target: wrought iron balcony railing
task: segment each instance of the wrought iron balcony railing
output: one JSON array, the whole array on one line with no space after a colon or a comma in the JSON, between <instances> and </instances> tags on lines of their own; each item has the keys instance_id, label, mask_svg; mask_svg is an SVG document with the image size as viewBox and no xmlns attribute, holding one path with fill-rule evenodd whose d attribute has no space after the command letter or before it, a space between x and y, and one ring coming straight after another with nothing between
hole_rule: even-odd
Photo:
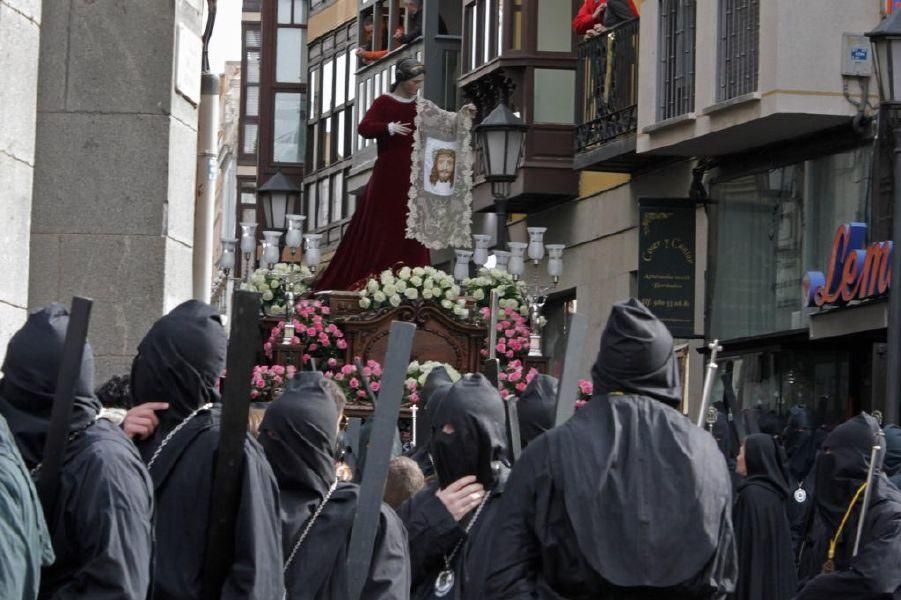
<instances>
[{"instance_id":1,"label":"wrought iron balcony railing","mask_svg":"<svg viewBox=\"0 0 901 600\"><path fill-rule=\"evenodd\" d=\"M610 142L636 131L637 113L639 19L633 19L610 29L599 35L581 42L578 47L576 103L576 152L582 152Z\"/></svg>"}]
</instances>

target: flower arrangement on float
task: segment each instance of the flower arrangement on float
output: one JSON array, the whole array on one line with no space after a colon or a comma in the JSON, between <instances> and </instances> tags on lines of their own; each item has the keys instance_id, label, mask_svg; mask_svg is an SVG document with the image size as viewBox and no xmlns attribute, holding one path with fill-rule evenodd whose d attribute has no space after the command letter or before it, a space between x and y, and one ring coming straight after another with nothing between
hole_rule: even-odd
<instances>
[{"instance_id":1,"label":"flower arrangement on float","mask_svg":"<svg viewBox=\"0 0 901 600\"><path fill-rule=\"evenodd\" d=\"M341 365L337 359L327 359L324 376L336 382L343 392L348 402L355 403L370 402L360 372L354 363ZM362 373L368 380L373 393L379 392L382 367L376 360L368 360L363 367Z\"/></svg>"},{"instance_id":2,"label":"flower arrangement on float","mask_svg":"<svg viewBox=\"0 0 901 600\"><path fill-rule=\"evenodd\" d=\"M404 266L393 270L385 270L376 277L371 277L360 291L359 306L365 310L375 310L388 306L395 307L420 300L436 302L459 318L468 317L465 298L461 297L461 289L450 274L430 266L412 268Z\"/></svg>"},{"instance_id":3,"label":"flower arrangement on float","mask_svg":"<svg viewBox=\"0 0 901 600\"><path fill-rule=\"evenodd\" d=\"M529 313L528 307L525 297L525 284L520 280L514 280L513 276L504 270L481 267L476 277L463 279L462 286L466 296L473 298L476 302L477 307L484 308L490 306L490 290L497 290L499 298L499 308L503 310L508 308L518 312L524 317L528 317Z\"/></svg>"},{"instance_id":4,"label":"flower arrangement on float","mask_svg":"<svg viewBox=\"0 0 901 600\"><path fill-rule=\"evenodd\" d=\"M318 300L311 300L303 299L296 304L293 321L295 334L292 338L292 345L300 345L302 349L302 362L307 363L312 357L322 362L331 359L342 359L347 348L347 342L343 332L330 318L330 308ZM273 358L273 349L283 340L286 321L280 321L271 331L270 335L264 346L264 352L268 358Z\"/></svg>"},{"instance_id":5,"label":"flower arrangement on float","mask_svg":"<svg viewBox=\"0 0 901 600\"><path fill-rule=\"evenodd\" d=\"M404 402L411 404L418 404L421 398L421 392L431 371L437 367L444 367L452 381L455 382L461 378L461 374L455 368L448 364L437 361L428 361L421 363L417 361L412 361L408 367L407 372L407 378L405 381L405 391Z\"/></svg>"},{"instance_id":6,"label":"flower arrangement on float","mask_svg":"<svg viewBox=\"0 0 901 600\"><path fill-rule=\"evenodd\" d=\"M296 372L296 368L292 365L287 366L277 365L258 365L253 368L251 386L251 399L255 401L266 402L274 400L281 392L284 387L285 382L293 377Z\"/></svg>"},{"instance_id":7,"label":"flower arrangement on float","mask_svg":"<svg viewBox=\"0 0 901 600\"><path fill-rule=\"evenodd\" d=\"M260 293L262 297L261 304L264 313L272 315L284 315L286 311L286 292L291 291L297 296L305 294L309 288L305 282L312 278L312 273L307 266L294 263L277 263L271 269L265 268L259 268L255 270L248 281L242 283L239 289Z\"/></svg>"},{"instance_id":8,"label":"flower arrangement on float","mask_svg":"<svg viewBox=\"0 0 901 600\"><path fill-rule=\"evenodd\" d=\"M501 397L506 400L512 397L517 397L521 394L536 375L538 375L538 371L535 367L527 369L522 361L518 360L512 360L505 365L503 370L498 373L500 392Z\"/></svg>"},{"instance_id":9,"label":"flower arrangement on float","mask_svg":"<svg viewBox=\"0 0 901 600\"><path fill-rule=\"evenodd\" d=\"M502 364L515 359L523 359L528 355L530 330L522 313L508 307L500 310L498 317L496 355ZM485 307L480 310L481 317L487 322L490 318L490 307ZM486 358L489 354L489 341L486 337L485 344L481 351L481 355Z\"/></svg>"}]
</instances>

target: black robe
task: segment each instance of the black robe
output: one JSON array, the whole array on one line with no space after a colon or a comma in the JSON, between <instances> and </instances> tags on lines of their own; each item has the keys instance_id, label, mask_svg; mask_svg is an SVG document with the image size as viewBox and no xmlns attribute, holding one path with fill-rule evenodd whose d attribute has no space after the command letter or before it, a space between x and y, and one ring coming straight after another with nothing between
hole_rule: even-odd
<instances>
[{"instance_id":1,"label":"black robe","mask_svg":"<svg viewBox=\"0 0 901 600\"><path fill-rule=\"evenodd\" d=\"M764 434L754 434L745 439L745 460L748 476L739 486L738 495L733 510L733 519L739 563L739 574L734 599L739 600L789 600L795 592L797 585L792 548L791 532L785 505L789 500L789 492L784 469L779 458L779 449L771 436Z\"/></svg>"},{"instance_id":2,"label":"black robe","mask_svg":"<svg viewBox=\"0 0 901 600\"><path fill-rule=\"evenodd\" d=\"M786 427L781 437L787 458L788 481L792 496L787 506L789 519L791 524L794 556L798 556L813 506L813 500L815 493L815 479L813 468L817 451L817 438L812 412L804 405L797 405L790 408Z\"/></svg>"},{"instance_id":3,"label":"black robe","mask_svg":"<svg viewBox=\"0 0 901 600\"><path fill-rule=\"evenodd\" d=\"M326 382L320 372L301 372L289 381L283 394L269 406L260 427L260 440L277 479L282 499L282 537L287 598L291 600L348 600L347 562L349 544L358 501L359 486L348 483L338 483L330 495L329 490L336 480L336 447L338 416L336 403L325 391ZM405 599L409 597L410 575L406 532L400 520L391 508L383 503L367 580L360 597L364 599ZM322 501L324 506L302 541L301 536Z\"/></svg>"},{"instance_id":4,"label":"black robe","mask_svg":"<svg viewBox=\"0 0 901 600\"><path fill-rule=\"evenodd\" d=\"M901 598L901 493L878 469L883 457L879 457L857 557L852 556L858 525L863 494L854 507L838 541L834 561L834 572L822 574L830 539L836 534L840 522L855 492L866 478L871 446L877 442L878 423L871 417L862 413L836 428L822 444L829 452L820 453L817 459L817 488L816 507L803 548L799 576L803 589L796 595L797 600L882 599Z\"/></svg>"},{"instance_id":5,"label":"black robe","mask_svg":"<svg viewBox=\"0 0 901 600\"><path fill-rule=\"evenodd\" d=\"M731 515L731 485L725 461L711 435L691 424L675 407L681 398L672 340L665 326L636 300L615 305L603 334L600 354L593 370L595 397L563 425L539 437L525 449L508 482L494 533L485 598L564 598L671 599L720 597L732 591L737 571Z\"/></svg>"},{"instance_id":6,"label":"black robe","mask_svg":"<svg viewBox=\"0 0 901 600\"><path fill-rule=\"evenodd\" d=\"M42 570L40 598L143 599L147 596L151 577L153 496L147 472L134 446L119 428L98 417L101 405L93 396L93 356L90 346L86 345L70 425L70 437L61 474L60 489L47 524L57 561ZM30 315L26 324L10 341L3 369L5 377L0 385L0 413L5 417L28 469L35 469L42 460L68 316L64 307L55 304Z\"/></svg>"},{"instance_id":7,"label":"black robe","mask_svg":"<svg viewBox=\"0 0 901 600\"><path fill-rule=\"evenodd\" d=\"M553 428L556 414L556 401L558 382L556 378L543 374L539 374L530 382L517 401L517 409L519 420L521 443L523 448L540 435Z\"/></svg>"},{"instance_id":8,"label":"black robe","mask_svg":"<svg viewBox=\"0 0 901 600\"><path fill-rule=\"evenodd\" d=\"M212 409L200 411L171 437L150 468L157 503L154 600L194 599L200 595L208 525L212 504L212 477L219 440L221 407L217 384L225 364L226 340L218 312L206 304L193 300L180 305L156 322L140 344L131 371L131 391L135 404L165 401L170 409L159 413L160 425L152 437L137 443L142 455L149 463L160 448L163 439L204 403L214 403ZM221 598L279 599L283 591L282 559L277 484L260 445L248 433L241 472L241 493L235 527L234 561L223 587Z\"/></svg>"},{"instance_id":9,"label":"black robe","mask_svg":"<svg viewBox=\"0 0 901 600\"><path fill-rule=\"evenodd\" d=\"M212 477L219 440L219 424L222 406L217 404L211 409L199 413L174 436L159 455L151 470L157 502L156 525L155 529L157 546L154 576L154 600L194 599L200 596L208 524L212 503ZM283 587L278 490L272 472L258 443L248 434L245 443L244 463L241 474L241 495L236 524L234 562L223 587L221 599L251 598L259 599L280 597Z\"/></svg>"},{"instance_id":10,"label":"black robe","mask_svg":"<svg viewBox=\"0 0 901 600\"><path fill-rule=\"evenodd\" d=\"M432 415L430 449L435 468L436 479L398 508L398 513L408 530L413 577L413 599L434 598L434 585L439 574L446 569L445 557L450 557L459 542L461 547L452 558L455 585L445 598L482 598L491 557L488 553L508 472L504 407L498 392L482 374L468 374L451 386L441 398ZM478 510L474 509L457 524L435 492L466 476L474 476L489 495L480 514L467 535L464 531ZM452 434L444 431L446 424L453 427Z\"/></svg>"}]
</instances>

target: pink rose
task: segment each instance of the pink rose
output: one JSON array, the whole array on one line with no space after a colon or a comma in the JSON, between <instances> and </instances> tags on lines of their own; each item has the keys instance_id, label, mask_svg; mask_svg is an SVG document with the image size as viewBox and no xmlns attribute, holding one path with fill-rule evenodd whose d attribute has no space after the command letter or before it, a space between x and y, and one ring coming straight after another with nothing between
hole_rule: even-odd
<instances>
[{"instance_id":1,"label":"pink rose","mask_svg":"<svg viewBox=\"0 0 901 600\"><path fill-rule=\"evenodd\" d=\"M347 343L344 339L339 339L337 343L337 347L341 350L345 350L347 347Z\"/></svg>"},{"instance_id":2,"label":"pink rose","mask_svg":"<svg viewBox=\"0 0 901 600\"><path fill-rule=\"evenodd\" d=\"M261 365L260 368L260 373L264 373L268 372L268 366L264 365Z\"/></svg>"},{"instance_id":3,"label":"pink rose","mask_svg":"<svg viewBox=\"0 0 901 600\"><path fill-rule=\"evenodd\" d=\"M305 363L309 362L311 358L312 357L308 354L303 354L302 357L302 362Z\"/></svg>"},{"instance_id":4,"label":"pink rose","mask_svg":"<svg viewBox=\"0 0 901 600\"><path fill-rule=\"evenodd\" d=\"M409 391L414 392L415 392L417 388L417 384L415 381L411 382L406 386Z\"/></svg>"},{"instance_id":5,"label":"pink rose","mask_svg":"<svg viewBox=\"0 0 901 600\"><path fill-rule=\"evenodd\" d=\"M511 395L509 391L505 389L501 389L500 392L500 396L505 400Z\"/></svg>"},{"instance_id":6,"label":"pink rose","mask_svg":"<svg viewBox=\"0 0 901 600\"><path fill-rule=\"evenodd\" d=\"M314 337L316 334L317 333L315 329L311 327L310 327L306 329L306 332L307 336L312 337Z\"/></svg>"},{"instance_id":7,"label":"pink rose","mask_svg":"<svg viewBox=\"0 0 901 600\"><path fill-rule=\"evenodd\" d=\"M515 329L505 329L504 333L506 337L511 338L517 333Z\"/></svg>"},{"instance_id":8,"label":"pink rose","mask_svg":"<svg viewBox=\"0 0 901 600\"><path fill-rule=\"evenodd\" d=\"M518 393L522 393L526 390L527 384L523 382L519 382L515 387L515 388Z\"/></svg>"},{"instance_id":9,"label":"pink rose","mask_svg":"<svg viewBox=\"0 0 901 600\"><path fill-rule=\"evenodd\" d=\"M264 344L264 350L265 350L267 354L271 354L273 346L273 344L269 342L268 342Z\"/></svg>"},{"instance_id":10,"label":"pink rose","mask_svg":"<svg viewBox=\"0 0 901 600\"><path fill-rule=\"evenodd\" d=\"M266 387L266 384L264 380L263 379L259 379L256 383L256 387L259 389L262 389Z\"/></svg>"},{"instance_id":11,"label":"pink rose","mask_svg":"<svg viewBox=\"0 0 901 600\"><path fill-rule=\"evenodd\" d=\"M420 397L418 394L414 392L409 397L411 403L416 404L420 401Z\"/></svg>"},{"instance_id":12,"label":"pink rose","mask_svg":"<svg viewBox=\"0 0 901 600\"><path fill-rule=\"evenodd\" d=\"M370 386L373 392L378 392L380 389L380 382L374 381L372 382L371 382Z\"/></svg>"},{"instance_id":13,"label":"pink rose","mask_svg":"<svg viewBox=\"0 0 901 600\"><path fill-rule=\"evenodd\" d=\"M504 310L504 314L509 317L510 316L514 314L512 309L508 307L507 306Z\"/></svg>"},{"instance_id":14,"label":"pink rose","mask_svg":"<svg viewBox=\"0 0 901 600\"><path fill-rule=\"evenodd\" d=\"M354 370L354 366L349 364L345 364L347 365L342 366L341 370L341 374L348 375L355 371Z\"/></svg>"},{"instance_id":15,"label":"pink rose","mask_svg":"<svg viewBox=\"0 0 901 600\"><path fill-rule=\"evenodd\" d=\"M272 371L276 376L280 376L285 374L285 367L281 365L275 365L272 367Z\"/></svg>"},{"instance_id":16,"label":"pink rose","mask_svg":"<svg viewBox=\"0 0 901 600\"><path fill-rule=\"evenodd\" d=\"M358 389L360 387L360 383L358 379L354 377L350 379L349 383L350 387L354 389Z\"/></svg>"},{"instance_id":17,"label":"pink rose","mask_svg":"<svg viewBox=\"0 0 901 600\"><path fill-rule=\"evenodd\" d=\"M327 363L329 367L334 367L337 365L337 361L335 358L332 358L328 359Z\"/></svg>"},{"instance_id":18,"label":"pink rose","mask_svg":"<svg viewBox=\"0 0 901 600\"><path fill-rule=\"evenodd\" d=\"M345 375L341 373L338 373L334 375L334 379L337 381L342 381L345 379Z\"/></svg>"},{"instance_id":19,"label":"pink rose","mask_svg":"<svg viewBox=\"0 0 901 600\"><path fill-rule=\"evenodd\" d=\"M259 391L256 390L252 390L250 395L252 399L254 399L258 398L260 394Z\"/></svg>"},{"instance_id":20,"label":"pink rose","mask_svg":"<svg viewBox=\"0 0 901 600\"><path fill-rule=\"evenodd\" d=\"M514 382L514 383L519 381L522 379L522 375L521 371L515 371L509 375L509 381Z\"/></svg>"},{"instance_id":21,"label":"pink rose","mask_svg":"<svg viewBox=\"0 0 901 600\"><path fill-rule=\"evenodd\" d=\"M506 352L506 356L508 359L512 359L514 356L514 352L511 350L510 350Z\"/></svg>"},{"instance_id":22,"label":"pink rose","mask_svg":"<svg viewBox=\"0 0 901 600\"><path fill-rule=\"evenodd\" d=\"M365 390L360 390L358 391L357 392L357 396L360 398L367 398L367 394Z\"/></svg>"},{"instance_id":23,"label":"pink rose","mask_svg":"<svg viewBox=\"0 0 901 600\"><path fill-rule=\"evenodd\" d=\"M582 400L578 400L575 405L575 409L579 409L583 407L587 404L587 401Z\"/></svg>"},{"instance_id":24,"label":"pink rose","mask_svg":"<svg viewBox=\"0 0 901 600\"><path fill-rule=\"evenodd\" d=\"M372 368L369 366L364 366L363 370L363 374L367 377L371 377L372 373Z\"/></svg>"},{"instance_id":25,"label":"pink rose","mask_svg":"<svg viewBox=\"0 0 901 600\"><path fill-rule=\"evenodd\" d=\"M293 338L292 336L291 343L293 345L299 345L300 343L300 338L296 336L294 336Z\"/></svg>"},{"instance_id":26,"label":"pink rose","mask_svg":"<svg viewBox=\"0 0 901 600\"><path fill-rule=\"evenodd\" d=\"M321 306L321 303L319 307L320 309L322 314L325 315L329 315L330 313L330 308L326 306Z\"/></svg>"}]
</instances>

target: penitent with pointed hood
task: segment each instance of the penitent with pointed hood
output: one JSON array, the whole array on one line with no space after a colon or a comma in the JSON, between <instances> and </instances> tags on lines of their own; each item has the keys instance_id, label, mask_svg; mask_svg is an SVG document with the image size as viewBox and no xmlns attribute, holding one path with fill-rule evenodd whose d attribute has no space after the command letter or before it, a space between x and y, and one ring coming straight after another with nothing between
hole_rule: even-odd
<instances>
[{"instance_id":1,"label":"penitent with pointed hood","mask_svg":"<svg viewBox=\"0 0 901 600\"><path fill-rule=\"evenodd\" d=\"M47 524L57 561L41 573L41 598L144 599L147 595L151 574L153 501L150 480L138 453L123 432L105 419L98 419L100 404L93 395L94 362L90 346L86 344L77 385L58 497ZM59 303L34 311L9 343L0 384L0 410L29 469L35 469L38 479L69 318L67 310Z\"/></svg>"},{"instance_id":2,"label":"penitent with pointed hood","mask_svg":"<svg viewBox=\"0 0 901 600\"><path fill-rule=\"evenodd\" d=\"M288 600L344 600L347 596L347 553L359 492L358 485L337 481L335 452L340 414L338 407L344 403L339 387L318 372L301 372L289 381L284 392L267 410L260 428L260 441L272 466L280 488L281 499L285 581ZM383 505L369 574L361 599L402 599L408 597L410 584L409 563L406 533L398 517L387 505Z\"/></svg>"},{"instance_id":3,"label":"penitent with pointed hood","mask_svg":"<svg viewBox=\"0 0 901 600\"><path fill-rule=\"evenodd\" d=\"M901 590L901 492L890 483L881 469L885 450L877 453L871 492L864 521L858 555L852 556L866 490L863 486L867 479L872 446L884 446L877 421L864 412L836 427L825 439L815 464L816 482L813 517L803 545L799 576L803 588L795 598L802 600L834 600L854 598L895 598Z\"/></svg>"},{"instance_id":4,"label":"penitent with pointed hood","mask_svg":"<svg viewBox=\"0 0 901 600\"><path fill-rule=\"evenodd\" d=\"M511 474L494 533L486 598L539 597L595 598L710 598L732 592L737 569L731 520L731 485L725 461L710 433L694 426L677 410L681 396L672 338L665 326L635 299L615 305L607 321L593 373L594 398L563 425L540 436L526 448Z\"/></svg>"},{"instance_id":5,"label":"penitent with pointed hood","mask_svg":"<svg viewBox=\"0 0 901 600\"><path fill-rule=\"evenodd\" d=\"M170 408L159 413L159 426L153 435L137 444L148 465L157 503L155 530L156 538L154 581L154 600L199 598L212 499L213 471L218 444L221 409L218 381L225 367L226 336L217 311L202 302L191 300L180 305L155 323L140 344L131 371L132 396L135 405L151 402L167 402ZM258 443L248 434L245 444L240 506L236 522L234 563L223 588L221 598L280 598L283 589L278 490L272 471Z\"/></svg>"},{"instance_id":6,"label":"penitent with pointed hood","mask_svg":"<svg viewBox=\"0 0 901 600\"><path fill-rule=\"evenodd\" d=\"M468 374L452 385L438 402L431 419L432 431L430 450L437 478L397 509L409 532L413 576L413 599L443 597L454 599L481 598L491 557L487 554L508 472L504 408L498 391L482 374Z\"/></svg>"}]
</instances>

